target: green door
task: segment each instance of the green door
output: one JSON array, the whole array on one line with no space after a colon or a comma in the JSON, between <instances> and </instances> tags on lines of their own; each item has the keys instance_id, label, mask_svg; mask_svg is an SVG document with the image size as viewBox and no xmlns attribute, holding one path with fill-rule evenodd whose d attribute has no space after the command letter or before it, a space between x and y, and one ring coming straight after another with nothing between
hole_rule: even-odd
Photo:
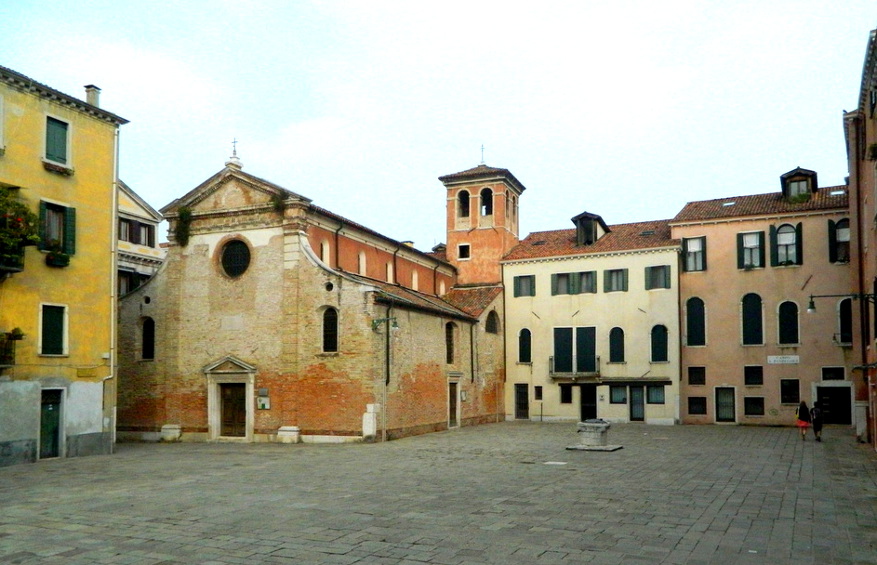
<instances>
[{"instance_id":1,"label":"green door","mask_svg":"<svg viewBox=\"0 0 877 565\"><path fill-rule=\"evenodd\" d=\"M60 455L61 409L62 390L43 390L41 404L40 448L39 455L40 459L57 457Z\"/></svg>"}]
</instances>

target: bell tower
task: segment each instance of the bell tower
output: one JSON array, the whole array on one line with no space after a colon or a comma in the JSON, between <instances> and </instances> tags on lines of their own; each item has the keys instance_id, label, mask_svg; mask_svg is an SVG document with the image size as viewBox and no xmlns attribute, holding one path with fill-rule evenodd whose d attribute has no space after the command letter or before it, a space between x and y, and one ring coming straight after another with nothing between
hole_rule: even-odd
<instances>
[{"instance_id":1,"label":"bell tower","mask_svg":"<svg viewBox=\"0 0 877 565\"><path fill-rule=\"evenodd\" d=\"M501 270L499 262L519 241L518 202L525 188L507 169L495 168L481 164L474 168L438 178L446 188L447 259L458 269L458 284L501 284Z\"/></svg>"}]
</instances>

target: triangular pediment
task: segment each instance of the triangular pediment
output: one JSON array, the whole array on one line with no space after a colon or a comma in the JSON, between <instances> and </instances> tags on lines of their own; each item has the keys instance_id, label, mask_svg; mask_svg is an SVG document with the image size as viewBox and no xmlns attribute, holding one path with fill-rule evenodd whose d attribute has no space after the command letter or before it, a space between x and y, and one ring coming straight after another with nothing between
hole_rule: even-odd
<instances>
[{"instance_id":1,"label":"triangular pediment","mask_svg":"<svg viewBox=\"0 0 877 565\"><path fill-rule=\"evenodd\" d=\"M205 373L253 373L256 371L256 367L245 362L233 356L227 356L206 366L201 370Z\"/></svg>"},{"instance_id":2,"label":"triangular pediment","mask_svg":"<svg viewBox=\"0 0 877 565\"><path fill-rule=\"evenodd\" d=\"M269 205L278 199L287 200L298 200L309 204L311 200L268 181L243 172L239 168L227 167L185 195L162 208L161 213L167 215L175 215L180 208L185 207L196 212L229 211Z\"/></svg>"}]
</instances>

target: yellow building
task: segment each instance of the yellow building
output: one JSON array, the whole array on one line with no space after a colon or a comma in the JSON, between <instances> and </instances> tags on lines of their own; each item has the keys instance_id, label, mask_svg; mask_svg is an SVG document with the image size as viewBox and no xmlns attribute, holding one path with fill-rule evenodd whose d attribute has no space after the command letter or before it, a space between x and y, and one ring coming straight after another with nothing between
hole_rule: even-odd
<instances>
[{"instance_id":1,"label":"yellow building","mask_svg":"<svg viewBox=\"0 0 877 565\"><path fill-rule=\"evenodd\" d=\"M12 203L0 212L0 244L6 245L0 270L0 466L46 458L106 453L112 450L115 404L114 360L116 284L115 280L117 155L119 126L128 121L98 107L99 88L86 86L87 103L60 92L9 69L0 66L0 189L7 202L19 202L38 218L39 244L22 248L20 261L10 260L8 235L16 218L4 218Z\"/></svg>"}]
</instances>

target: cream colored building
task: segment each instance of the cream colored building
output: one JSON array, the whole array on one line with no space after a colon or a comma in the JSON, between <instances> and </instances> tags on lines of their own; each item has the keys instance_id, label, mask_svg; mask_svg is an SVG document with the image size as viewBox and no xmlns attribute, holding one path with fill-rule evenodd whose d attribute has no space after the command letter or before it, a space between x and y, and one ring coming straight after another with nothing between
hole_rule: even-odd
<instances>
[{"instance_id":1,"label":"cream colored building","mask_svg":"<svg viewBox=\"0 0 877 565\"><path fill-rule=\"evenodd\" d=\"M118 213L117 248L118 252L117 275L118 294L121 296L140 286L156 272L163 262L165 251L158 243L158 228L162 219L162 215L122 181L118 185Z\"/></svg>"},{"instance_id":2,"label":"cream colored building","mask_svg":"<svg viewBox=\"0 0 877 565\"><path fill-rule=\"evenodd\" d=\"M642 421L654 424L673 424L679 420L679 402L678 241L671 239L667 220L607 226L599 216L585 213L573 218L575 229L531 233L502 260L506 303L506 418L512 419L584 421L595 417L614 422Z\"/></svg>"},{"instance_id":3,"label":"cream colored building","mask_svg":"<svg viewBox=\"0 0 877 565\"><path fill-rule=\"evenodd\" d=\"M671 222L673 237L682 240L681 302L683 423L735 423L774 425L793 425L799 401L822 401L825 423L853 424L852 369L854 365L852 313L854 307L850 291L850 229L846 186L818 188L816 172L798 168L781 176L782 191L688 203ZM807 313L812 297L814 312Z\"/></svg>"}]
</instances>

